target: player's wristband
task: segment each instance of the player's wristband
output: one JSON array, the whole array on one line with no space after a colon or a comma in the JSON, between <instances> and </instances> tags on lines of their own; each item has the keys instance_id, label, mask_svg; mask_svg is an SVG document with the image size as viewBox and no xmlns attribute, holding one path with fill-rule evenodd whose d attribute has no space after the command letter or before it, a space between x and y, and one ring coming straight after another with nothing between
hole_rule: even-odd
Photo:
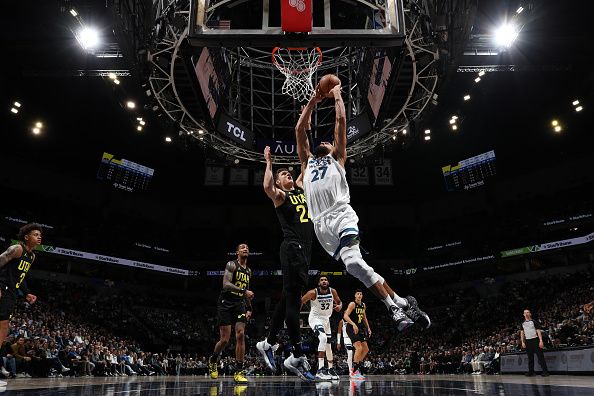
<instances>
[{"instance_id":1,"label":"player's wristband","mask_svg":"<svg viewBox=\"0 0 594 396\"><path fill-rule=\"evenodd\" d=\"M339 332L337 335L337 343L340 344L341 342L341 335Z\"/></svg>"}]
</instances>

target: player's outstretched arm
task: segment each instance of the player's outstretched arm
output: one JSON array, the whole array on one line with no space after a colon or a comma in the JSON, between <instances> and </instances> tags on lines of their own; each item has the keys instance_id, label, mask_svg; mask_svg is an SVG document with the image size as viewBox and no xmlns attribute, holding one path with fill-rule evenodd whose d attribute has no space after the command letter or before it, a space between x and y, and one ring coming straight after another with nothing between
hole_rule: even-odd
<instances>
[{"instance_id":1,"label":"player's outstretched arm","mask_svg":"<svg viewBox=\"0 0 594 396\"><path fill-rule=\"evenodd\" d=\"M284 201L285 197L285 193L280 189L276 188L272 169L272 162L270 150L270 146L266 146L264 150L264 157L266 161L266 167L263 182L263 187L266 194L274 203L275 207L280 206Z\"/></svg>"},{"instance_id":2,"label":"player's outstretched arm","mask_svg":"<svg viewBox=\"0 0 594 396\"><path fill-rule=\"evenodd\" d=\"M335 114L336 118L334 135L335 153L336 160L344 167L347 158L346 149L346 144L347 140L346 133L346 111L341 92L341 85L339 84L332 88L331 93L335 100Z\"/></svg>"},{"instance_id":3,"label":"player's outstretched arm","mask_svg":"<svg viewBox=\"0 0 594 396\"><path fill-rule=\"evenodd\" d=\"M306 132L309 126L311 118L311 115L316 104L320 102L323 98L318 85L316 89L315 93L304 108L303 108L295 129L297 146L297 151L302 168L302 175L305 169L304 163L306 165L311 152Z\"/></svg>"}]
</instances>

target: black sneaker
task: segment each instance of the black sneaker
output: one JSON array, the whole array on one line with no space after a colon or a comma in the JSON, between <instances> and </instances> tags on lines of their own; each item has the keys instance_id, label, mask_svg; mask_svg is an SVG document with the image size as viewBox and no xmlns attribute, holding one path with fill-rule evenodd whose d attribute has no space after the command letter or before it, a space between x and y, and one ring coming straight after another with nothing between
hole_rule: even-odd
<instances>
[{"instance_id":1,"label":"black sneaker","mask_svg":"<svg viewBox=\"0 0 594 396\"><path fill-rule=\"evenodd\" d=\"M543 377L548 377L550 374L547 372L542 372L541 375Z\"/></svg>"},{"instance_id":2,"label":"black sneaker","mask_svg":"<svg viewBox=\"0 0 594 396\"><path fill-rule=\"evenodd\" d=\"M422 326L427 329L431 326L431 321L428 315L423 311L419 309L417 301L413 296L408 296L404 298L408 301L408 308L404 309L405 314L410 318L416 323L418 323Z\"/></svg>"},{"instance_id":3,"label":"black sneaker","mask_svg":"<svg viewBox=\"0 0 594 396\"><path fill-rule=\"evenodd\" d=\"M528 377L533 377L536 375L533 373L526 373L525 376Z\"/></svg>"}]
</instances>

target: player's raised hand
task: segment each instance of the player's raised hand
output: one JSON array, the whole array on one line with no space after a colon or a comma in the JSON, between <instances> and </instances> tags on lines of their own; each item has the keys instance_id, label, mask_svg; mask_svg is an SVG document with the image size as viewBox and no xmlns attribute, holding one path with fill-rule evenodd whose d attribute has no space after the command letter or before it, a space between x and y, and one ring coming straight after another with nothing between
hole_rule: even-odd
<instances>
[{"instance_id":1,"label":"player's raised hand","mask_svg":"<svg viewBox=\"0 0 594 396\"><path fill-rule=\"evenodd\" d=\"M272 162L271 155L270 147L268 146L266 146L264 150L264 157L267 163L268 162Z\"/></svg>"},{"instance_id":2,"label":"player's raised hand","mask_svg":"<svg viewBox=\"0 0 594 396\"><path fill-rule=\"evenodd\" d=\"M311 99L310 101L316 104L320 102L324 99L324 96L321 91L319 84L318 84L315 89L314 94Z\"/></svg>"},{"instance_id":3,"label":"player's raised hand","mask_svg":"<svg viewBox=\"0 0 594 396\"><path fill-rule=\"evenodd\" d=\"M341 84L337 84L330 90L330 94L336 99L336 98L341 97Z\"/></svg>"}]
</instances>

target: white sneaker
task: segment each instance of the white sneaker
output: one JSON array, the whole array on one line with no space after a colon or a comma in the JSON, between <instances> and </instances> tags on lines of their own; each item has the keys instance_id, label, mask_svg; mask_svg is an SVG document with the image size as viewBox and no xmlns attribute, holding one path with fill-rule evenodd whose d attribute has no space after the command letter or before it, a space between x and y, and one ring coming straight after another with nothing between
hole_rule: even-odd
<instances>
[{"instance_id":1,"label":"white sneaker","mask_svg":"<svg viewBox=\"0 0 594 396\"><path fill-rule=\"evenodd\" d=\"M6 387L8 383L5 381L1 381L0 379L0 387Z\"/></svg>"},{"instance_id":2,"label":"white sneaker","mask_svg":"<svg viewBox=\"0 0 594 396\"><path fill-rule=\"evenodd\" d=\"M3 375L6 377L8 377L10 374L3 366L0 371L2 374Z\"/></svg>"},{"instance_id":3,"label":"white sneaker","mask_svg":"<svg viewBox=\"0 0 594 396\"><path fill-rule=\"evenodd\" d=\"M276 362L274 357L274 353L278 347L278 343L273 346L268 343L266 338L265 340L261 341L256 344L257 349L261 353L268 368L275 374L277 369L276 366Z\"/></svg>"},{"instance_id":4,"label":"white sneaker","mask_svg":"<svg viewBox=\"0 0 594 396\"><path fill-rule=\"evenodd\" d=\"M317 380L324 381L328 381L332 380L332 376L329 374L325 368L322 368L318 370L315 376L316 381Z\"/></svg>"},{"instance_id":5,"label":"white sneaker","mask_svg":"<svg viewBox=\"0 0 594 396\"><path fill-rule=\"evenodd\" d=\"M309 372L310 368L311 368L307 359L304 355L298 358L294 357L291 353L290 356L285 359L283 363L286 369L290 371L303 380L308 381L312 381L315 377Z\"/></svg>"},{"instance_id":6,"label":"white sneaker","mask_svg":"<svg viewBox=\"0 0 594 396\"><path fill-rule=\"evenodd\" d=\"M70 368L64 367L62 367L61 371L62 373L66 373L66 372L70 371Z\"/></svg>"}]
</instances>

